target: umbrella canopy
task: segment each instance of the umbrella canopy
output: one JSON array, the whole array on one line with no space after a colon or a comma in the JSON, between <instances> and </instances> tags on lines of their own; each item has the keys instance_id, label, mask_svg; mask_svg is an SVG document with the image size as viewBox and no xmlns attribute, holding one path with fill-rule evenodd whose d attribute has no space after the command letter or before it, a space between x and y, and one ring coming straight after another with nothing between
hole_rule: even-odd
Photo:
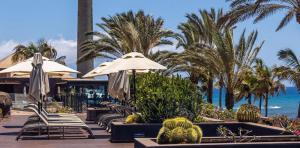
<instances>
[{"instance_id":1,"label":"umbrella canopy","mask_svg":"<svg viewBox=\"0 0 300 148\"><path fill-rule=\"evenodd\" d=\"M113 62L105 62L101 64L97 67L83 76L85 78L89 78L97 76L104 75L109 74L107 73L102 73L104 69L105 70L107 67L108 66Z\"/></svg>"},{"instance_id":2,"label":"umbrella canopy","mask_svg":"<svg viewBox=\"0 0 300 148\"><path fill-rule=\"evenodd\" d=\"M122 56L122 58L116 60L104 70L101 72L106 73L114 73L122 71L127 71L132 70L133 82L133 90L132 95L135 103L136 99L136 91L135 93L136 87L136 81L135 76L137 71L150 70L156 70L163 69L167 69L166 67L145 57L143 54L136 52L132 52ZM118 81L115 75L114 79L116 79L113 81ZM114 86L116 85L111 85Z\"/></svg>"},{"instance_id":3,"label":"umbrella canopy","mask_svg":"<svg viewBox=\"0 0 300 148\"><path fill-rule=\"evenodd\" d=\"M30 98L39 102L40 103L44 100L41 100L45 97L50 90L49 85L48 75L44 72L43 67L43 59L41 54L40 53L36 53L33 58L32 61L32 67L33 67L31 72L30 75L29 94L28 92L29 99Z\"/></svg>"},{"instance_id":4,"label":"umbrella canopy","mask_svg":"<svg viewBox=\"0 0 300 148\"><path fill-rule=\"evenodd\" d=\"M110 68L109 66L115 63L117 63L122 59L117 59L111 62L105 62L101 64L97 67L82 77L86 78L90 78L98 76L106 75L110 75L109 74L117 72L116 70ZM148 70L138 70L135 72L140 73L146 73L150 71ZM131 71L127 71L125 72L129 75L132 74Z\"/></svg>"},{"instance_id":5,"label":"umbrella canopy","mask_svg":"<svg viewBox=\"0 0 300 148\"><path fill-rule=\"evenodd\" d=\"M101 72L106 73L115 73L119 71L126 70L138 70L136 71L143 70L150 70L167 69L166 67L145 57L143 54L136 52L132 52L122 56L122 58L116 60L104 70Z\"/></svg>"},{"instance_id":6,"label":"umbrella canopy","mask_svg":"<svg viewBox=\"0 0 300 148\"><path fill-rule=\"evenodd\" d=\"M129 79L128 75L126 71L119 71L121 72L109 74L108 91L108 92L113 98L117 98L121 100L126 100L130 98L130 88Z\"/></svg>"},{"instance_id":7,"label":"umbrella canopy","mask_svg":"<svg viewBox=\"0 0 300 148\"><path fill-rule=\"evenodd\" d=\"M70 73L79 73L79 72L75 70L63 65L44 57L40 57L40 59L43 63L42 67L44 71L44 72L49 73L65 73L63 74ZM15 65L5 69L1 71L0 72L1 73L30 73L33 69L32 62L33 64L34 57L33 57L26 60Z\"/></svg>"}]
</instances>

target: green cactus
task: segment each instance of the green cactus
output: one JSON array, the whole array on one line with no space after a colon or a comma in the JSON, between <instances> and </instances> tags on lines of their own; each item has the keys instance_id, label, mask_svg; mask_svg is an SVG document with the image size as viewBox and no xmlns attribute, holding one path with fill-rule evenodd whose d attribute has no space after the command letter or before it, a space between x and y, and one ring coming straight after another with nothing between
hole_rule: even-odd
<instances>
[{"instance_id":1,"label":"green cactus","mask_svg":"<svg viewBox=\"0 0 300 148\"><path fill-rule=\"evenodd\" d=\"M260 117L260 113L259 109L255 106L248 104L244 104L242 105L241 105L236 114L236 117L239 122L253 122L255 123L259 121Z\"/></svg>"},{"instance_id":2,"label":"green cactus","mask_svg":"<svg viewBox=\"0 0 300 148\"><path fill-rule=\"evenodd\" d=\"M157 137L157 141L159 144L176 143L200 143L202 138L202 132L201 128L197 126L192 124L192 122L185 118L179 117L172 119L167 119L163 122L163 126L160 130Z\"/></svg>"},{"instance_id":3,"label":"green cactus","mask_svg":"<svg viewBox=\"0 0 300 148\"><path fill-rule=\"evenodd\" d=\"M162 127L159 132L157 136L157 142L160 144L166 144L170 142L170 129L166 128L167 127Z\"/></svg>"},{"instance_id":4,"label":"green cactus","mask_svg":"<svg viewBox=\"0 0 300 148\"><path fill-rule=\"evenodd\" d=\"M188 128L186 133L187 143L196 143L198 139L198 135L197 131L193 128L189 128L189 130Z\"/></svg>"},{"instance_id":5,"label":"green cactus","mask_svg":"<svg viewBox=\"0 0 300 148\"><path fill-rule=\"evenodd\" d=\"M184 143L186 138L186 129L185 129L182 127L177 127L171 131L170 138L170 142L172 143L176 143L174 144L179 143Z\"/></svg>"},{"instance_id":6,"label":"green cactus","mask_svg":"<svg viewBox=\"0 0 300 148\"><path fill-rule=\"evenodd\" d=\"M141 114L137 113L133 113L135 114L130 115L126 118L125 123L143 123L143 120Z\"/></svg>"},{"instance_id":7,"label":"green cactus","mask_svg":"<svg viewBox=\"0 0 300 148\"><path fill-rule=\"evenodd\" d=\"M201 141L203 134L202 130L199 126L195 125L194 124L192 128L196 130L194 131L196 131L198 136L197 139L196 143L201 143Z\"/></svg>"},{"instance_id":8,"label":"green cactus","mask_svg":"<svg viewBox=\"0 0 300 148\"><path fill-rule=\"evenodd\" d=\"M163 123L163 127L165 127L171 130L175 128L176 126L176 120L172 119L166 119Z\"/></svg>"},{"instance_id":9,"label":"green cactus","mask_svg":"<svg viewBox=\"0 0 300 148\"><path fill-rule=\"evenodd\" d=\"M185 118L179 117L178 117L174 119L176 122L176 126L181 127L183 127L185 129L191 128L193 126L192 122Z\"/></svg>"}]
</instances>

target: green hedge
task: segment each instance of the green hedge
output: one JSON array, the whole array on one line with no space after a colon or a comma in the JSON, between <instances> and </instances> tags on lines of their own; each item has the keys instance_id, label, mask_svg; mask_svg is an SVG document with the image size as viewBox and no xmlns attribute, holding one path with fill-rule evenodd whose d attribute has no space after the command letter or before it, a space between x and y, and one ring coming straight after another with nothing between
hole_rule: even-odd
<instances>
[{"instance_id":1,"label":"green hedge","mask_svg":"<svg viewBox=\"0 0 300 148\"><path fill-rule=\"evenodd\" d=\"M149 73L137 76L137 99L136 106L142 114L145 121L147 122L154 123L161 122L165 119L174 117L179 116L187 117L189 119L193 119L198 111L198 107L202 100L202 96L197 86L192 83L188 80L182 78L178 76L168 77L155 73Z\"/></svg>"}]
</instances>

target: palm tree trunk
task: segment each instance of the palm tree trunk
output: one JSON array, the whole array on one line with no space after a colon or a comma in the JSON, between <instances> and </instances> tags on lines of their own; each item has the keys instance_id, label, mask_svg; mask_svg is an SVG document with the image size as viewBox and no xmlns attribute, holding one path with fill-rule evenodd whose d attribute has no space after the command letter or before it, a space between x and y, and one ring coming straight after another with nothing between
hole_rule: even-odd
<instances>
[{"instance_id":1,"label":"palm tree trunk","mask_svg":"<svg viewBox=\"0 0 300 148\"><path fill-rule=\"evenodd\" d=\"M222 109L222 91L223 87L224 86L220 85L219 94L219 108Z\"/></svg>"},{"instance_id":2,"label":"palm tree trunk","mask_svg":"<svg viewBox=\"0 0 300 148\"><path fill-rule=\"evenodd\" d=\"M199 79L194 73L191 73L190 76L190 78L189 78L192 83L196 85L198 85Z\"/></svg>"},{"instance_id":3,"label":"palm tree trunk","mask_svg":"<svg viewBox=\"0 0 300 148\"><path fill-rule=\"evenodd\" d=\"M265 117L269 116L268 115L268 91L265 98Z\"/></svg>"},{"instance_id":4,"label":"palm tree trunk","mask_svg":"<svg viewBox=\"0 0 300 148\"><path fill-rule=\"evenodd\" d=\"M261 113L262 100L262 97L260 95L259 105L259 109Z\"/></svg>"},{"instance_id":5,"label":"palm tree trunk","mask_svg":"<svg viewBox=\"0 0 300 148\"><path fill-rule=\"evenodd\" d=\"M300 23L300 8L299 10L300 5L300 1L298 1L298 9L296 15L296 19L298 23L299 25Z\"/></svg>"},{"instance_id":6,"label":"palm tree trunk","mask_svg":"<svg viewBox=\"0 0 300 148\"><path fill-rule=\"evenodd\" d=\"M252 95L250 94L249 93L247 100L248 100L248 104L252 104L251 97L252 99Z\"/></svg>"},{"instance_id":7,"label":"palm tree trunk","mask_svg":"<svg viewBox=\"0 0 300 148\"><path fill-rule=\"evenodd\" d=\"M228 87L226 90L225 103L227 109L229 110L233 109L234 103L234 95L232 89L228 89Z\"/></svg>"},{"instance_id":8,"label":"palm tree trunk","mask_svg":"<svg viewBox=\"0 0 300 148\"><path fill-rule=\"evenodd\" d=\"M207 94L208 92L207 101L207 102L212 104L213 102L212 98L213 100L213 79L211 75L210 74L208 81L208 89Z\"/></svg>"}]
</instances>

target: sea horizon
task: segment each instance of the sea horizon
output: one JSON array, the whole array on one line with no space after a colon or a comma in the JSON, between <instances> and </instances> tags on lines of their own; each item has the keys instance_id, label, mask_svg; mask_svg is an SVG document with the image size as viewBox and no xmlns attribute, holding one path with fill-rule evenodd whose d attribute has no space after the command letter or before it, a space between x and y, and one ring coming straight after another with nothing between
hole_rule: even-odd
<instances>
[{"instance_id":1,"label":"sea horizon","mask_svg":"<svg viewBox=\"0 0 300 148\"><path fill-rule=\"evenodd\" d=\"M289 117L290 118L296 118L298 113L298 109L300 101L300 95L296 87L286 87L286 93L280 93L280 95L278 96L269 97L268 113L268 117L270 117L276 115L285 115ZM213 103L215 106L219 106L218 95L219 90L218 89L214 89L213 99ZM244 99L234 104L234 110L237 110L241 104L244 104L248 102ZM262 106L262 110L261 114L264 116L265 115L265 111L264 102L263 100ZM225 102L224 97L225 91L223 91L222 107L225 108ZM257 107L259 103L259 101L258 97L257 99L252 98L252 100L255 100L254 103Z\"/></svg>"}]
</instances>

